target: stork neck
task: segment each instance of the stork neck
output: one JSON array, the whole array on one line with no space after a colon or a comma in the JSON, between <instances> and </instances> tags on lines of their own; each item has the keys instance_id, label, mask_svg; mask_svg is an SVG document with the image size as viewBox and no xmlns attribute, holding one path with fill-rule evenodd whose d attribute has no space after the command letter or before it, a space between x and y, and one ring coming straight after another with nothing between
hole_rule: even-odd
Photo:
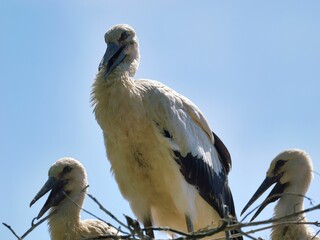
<instances>
[{"instance_id":1,"label":"stork neck","mask_svg":"<svg viewBox=\"0 0 320 240\"><path fill-rule=\"evenodd\" d=\"M290 215L301 211L304 209L303 204L303 196L287 192L289 193L285 193L285 195L281 197L278 203L275 208L275 218L278 218ZM300 219L305 216L303 215L305 214L299 214L292 217L289 218L291 219ZM283 220L286 221L286 220L287 219Z\"/></svg>"},{"instance_id":2,"label":"stork neck","mask_svg":"<svg viewBox=\"0 0 320 240\"><path fill-rule=\"evenodd\" d=\"M302 211L304 209L303 204L303 197L295 195L288 195L281 198L277 205L275 209L275 218L283 217L294 214L294 215L290 217L284 218L279 221L283 224L279 224L279 222L275 222L272 231L271 235L271 239L281 239L285 240L298 239L310 240L311 239L316 239L318 238L313 238L314 234L309 229L309 227L303 224L292 224L292 222L306 222L305 214L301 213L302 214L295 214L295 213Z\"/></svg>"},{"instance_id":3,"label":"stork neck","mask_svg":"<svg viewBox=\"0 0 320 240\"><path fill-rule=\"evenodd\" d=\"M114 82L121 81L133 80L135 74L139 64L139 59L135 59L130 61L125 61L117 66L106 78L105 75L105 68L104 70L99 72L97 78L97 80L101 80L105 82L109 85L112 85Z\"/></svg>"},{"instance_id":4,"label":"stork neck","mask_svg":"<svg viewBox=\"0 0 320 240\"><path fill-rule=\"evenodd\" d=\"M107 92L105 92L110 90L117 91L122 91L121 89L125 90L126 89L131 89L134 84L134 78L130 75L128 71L124 72L114 71L106 78L105 79L104 72L105 71L100 71L97 75L95 81L92 86L92 94L93 100L96 98L100 98L100 95L105 96Z\"/></svg>"},{"instance_id":5,"label":"stork neck","mask_svg":"<svg viewBox=\"0 0 320 240\"><path fill-rule=\"evenodd\" d=\"M73 237L76 233L76 229L78 229L81 223L80 220L80 209L82 205L83 201L83 199L81 199L75 203L77 203L77 206L74 202L70 201L66 202L63 206L54 208L52 208L51 212L57 210L57 213L50 217L48 220L49 230L50 228L51 239L60 239L65 240L70 239L74 239Z\"/></svg>"}]
</instances>

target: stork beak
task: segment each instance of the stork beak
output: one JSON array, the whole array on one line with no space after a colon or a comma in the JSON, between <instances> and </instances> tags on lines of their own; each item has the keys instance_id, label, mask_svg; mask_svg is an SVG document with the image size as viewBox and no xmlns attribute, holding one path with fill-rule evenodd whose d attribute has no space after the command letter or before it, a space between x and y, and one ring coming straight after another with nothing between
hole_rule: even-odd
<instances>
[{"instance_id":1,"label":"stork beak","mask_svg":"<svg viewBox=\"0 0 320 240\"><path fill-rule=\"evenodd\" d=\"M67 182L67 180L58 180L52 177L50 177L34 198L30 203L30 207L39 199L49 191L51 190L50 194L44 205L36 218L39 219L42 217L45 212L53 206L57 206L66 196L66 193L63 188L64 186Z\"/></svg>"},{"instance_id":2,"label":"stork beak","mask_svg":"<svg viewBox=\"0 0 320 240\"><path fill-rule=\"evenodd\" d=\"M278 175L273 177L269 177L267 176L258 189L249 201L244 208L241 213L241 215L262 195L267 189L275 183L277 183L276 184L265 200L262 203L250 221L253 221L267 205L279 199L285 188L285 184L281 184L279 180L280 179L282 175Z\"/></svg>"},{"instance_id":3,"label":"stork beak","mask_svg":"<svg viewBox=\"0 0 320 240\"><path fill-rule=\"evenodd\" d=\"M108 46L106 51L99 65L98 69L99 71L104 67L106 68L105 73L105 78L107 78L115 67L121 63L126 56L124 50L126 47L126 45L118 45L114 43L108 43Z\"/></svg>"}]
</instances>

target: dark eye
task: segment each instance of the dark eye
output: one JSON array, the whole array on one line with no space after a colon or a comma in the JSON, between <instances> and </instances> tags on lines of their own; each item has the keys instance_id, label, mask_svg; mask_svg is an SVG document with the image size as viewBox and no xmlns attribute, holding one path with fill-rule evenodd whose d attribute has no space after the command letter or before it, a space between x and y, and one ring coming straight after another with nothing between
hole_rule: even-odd
<instances>
[{"instance_id":1,"label":"dark eye","mask_svg":"<svg viewBox=\"0 0 320 240\"><path fill-rule=\"evenodd\" d=\"M62 174L65 174L71 172L72 168L69 166L65 166L62 172Z\"/></svg>"},{"instance_id":2,"label":"dark eye","mask_svg":"<svg viewBox=\"0 0 320 240\"><path fill-rule=\"evenodd\" d=\"M288 161L284 160L278 160L276 163L275 167L273 171L274 173L278 173L278 172L283 165Z\"/></svg>"},{"instance_id":3,"label":"dark eye","mask_svg":"<svg viewBox=\"0 0 320 240\"><path fill-rule=\"evenodd\" d=\"M126 40L129 36L129 33L125 31L125 32L122 33L119 39L119 42Z\"/></svg>"}]
</instances>

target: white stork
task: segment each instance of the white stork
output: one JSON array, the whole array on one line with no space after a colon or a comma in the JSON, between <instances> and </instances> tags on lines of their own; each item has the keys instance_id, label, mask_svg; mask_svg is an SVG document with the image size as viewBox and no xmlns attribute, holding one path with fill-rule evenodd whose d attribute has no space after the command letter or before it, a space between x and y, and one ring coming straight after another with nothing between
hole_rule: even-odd
<instances>
[{"instance_id":1,"label":"white stork","mask_svg":"<svg viewBox=\"0 0 320 240\"><path fill-rule=\"evenodd\" d=\"M265 179L243 210L242 214L271 186L275 184L274 188L260 206L252 218L251 221L256 218L263 209L270 203L279 200L275 207L274 214L274 218L281 218L304 210L303 201L304 203L304 198L313 176L312 172L313 170L311 158L305 151L294 149L284 151L274 158L267 172ZM276 222L273 227L271 237L274 240L320 240L320 237L315 235L312 229L307 224L280 224ZM297 215L282 219L281 222L306 222L305 214L297 214Z\"/></svg>"},{"instance_id":2,"label":"white stork","mask_svg":"<svg viewBox=\"0 0 320 240\"><path fill-rule=\"evenodd\" d=\"M117 230L100 220L94 219L80 220L80 208L82 207L86 192L86 188L88 184L86 171L80 162L72 158L62 158L54 163L49 170L48 175L49 177L47 181L31 202L30 207L47 192L51 190L49 197L40 211L37 217L38 220L43 216L46 211L50 209L50 212L57 211L57 213L51 216L48 220L50 235L52 240L74 240L85 239L107 235L117 235Z\"/></svg>"},{"instance_id":3,"label":"white stork","mask_svg":"<svg viewBox=\"0 0 320 240\"><path fill-rule=\"evenodd\" d=\"M231 167L231 159L228 151L222 142L210 129L206 120L201 112L190 100L157 81L149 80L134 80L134 76L139 64L139 49L138 40L132 27L125 25L115 25L105 35L107 49L99 66L99 71L93 85L92 98L96 120L102 129L108 157L116 180L122 194L129 202L132 210L139 220L147 227L156 225L161 226L168 226L181 231L190 232L209 226L216 227L221 224L220 219L232 216L235 220L235 210L232 196L228 184L228 174ZM153 232L148 230L149 237L154 237ZM225 207L229 211L227 217ZM224 232L219 236L225 236Z\"/></svg>"}]
</instances>

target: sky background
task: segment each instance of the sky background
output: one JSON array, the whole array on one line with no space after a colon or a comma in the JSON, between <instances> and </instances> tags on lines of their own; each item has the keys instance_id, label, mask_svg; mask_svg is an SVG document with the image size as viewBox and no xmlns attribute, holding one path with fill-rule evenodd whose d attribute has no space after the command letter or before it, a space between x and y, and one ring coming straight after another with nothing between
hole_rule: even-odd
<instances>
[{"instance_id":1,"label":"sky background","mask_svg":"<svg viewBox=\"0 0 320 240\"><path fill-rule=\"evenodd\" d=\"M136 77L158 80L186 96L198 106L206 117L212 130L216 132L224 142L232 155L233 167L229 179L238 214L262 181L271 161L280 151L290 148L302 148L312 156L315 171L320 172L320 93L320 1L277 1L197 1L173 0L153 1L59 0L52 1L32 0L1 0L0 5L0 147L1 164L0 171L0 222L8 223L20 236L26 231L46 200L45 196L30 209L29 203L47 179L48 168L60 157L71 156L81 161L87 170L90 185L89 192L99 199L103 205L123 221L122 213L133 216L127 202L123 199L109 170L110 166L106 157L101 130L95 120L90 102L91 87L100 61L105 51L104 34L114 24L125 23L134 27L140 43L141 62ZM320 175L316 174L307 194L316 204L320 202ZM33 231L26 239L49 239L46 223ZM83 207L108 221L113 222L88 198ZM16 239L9 230L0 225L0 239ZM274 205L270 205L260 215L259 220L271 218ZM319 211L307 215L309 220L319 220ZM268 239L269 230L254 235ZM90 218L87 214L82 214L82 218Z\"/></svg>"}]
</instances>

